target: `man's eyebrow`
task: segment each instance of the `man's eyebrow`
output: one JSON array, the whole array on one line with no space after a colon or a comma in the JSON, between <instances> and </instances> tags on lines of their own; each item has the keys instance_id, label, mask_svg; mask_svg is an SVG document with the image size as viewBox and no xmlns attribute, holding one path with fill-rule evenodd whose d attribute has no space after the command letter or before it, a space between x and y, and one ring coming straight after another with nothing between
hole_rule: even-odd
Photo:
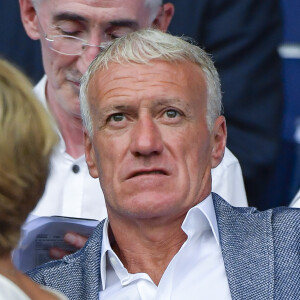
<instances>
[{"instance_id":1,"label":"man's eyebrow","mask_svg":"<svg viewBox=\"0 0 300 300\"><path fill-rule=\"evenodd\" d=\"M134 29L132 30L137 30L139 27L139 25L137 21L133 20L128 20L124 19L126 20L117 20L111 21L108 23L112 26L117 27L126 27Z\"/></svg>"},{"instance_id":2,"label":"man's eyebrow","mask_svg":"<svg viewBox=\"0 0 300 300\"><path fill-rule=\"evenodd\" d=\"M53 20L54 22L65 21L74 21L85 22L88 20L82 16L81 16L77 14L66 12L62 12L64 13L61 13L54 15Z\"/></svg>"},{"instance_id":3,"label":"man's eyebrow","mask_svg":"<svg viewBox=\"0 0 300 300\"><path fill-rule=\"evenodd\" d=\"M112 105L114 104L107 106L103 108L101 108L101 115L104 116L108 114L114 113L117 112L132 111L134 109L132 105Z\"/></svg>"},{"instance_id":4,"label":"man's eyebrow","mask_svg":"<svg viewBox=\"0 0 300 300\"><path fill-rule=\"evenodd\" d=\"M157 102L158 105L164 106L168 106L177 105L183 108L188 109L190 108L190 105L187 103L177 98L173 98L171 99L159 99Z\"/></svg>"},{"instance_id":5,"label":"man's eyebrow","mask_svg":"<svg viewBox=\"0 0 300 300\"><path fill-rule=\"evenodd\" d=\"M97 117L100 124L106 123L108 117L116 113L127 113L131 112L131 114L134 110L133 106L129 105L111 105L101 108L100 112Z\"/></svg>"},{"instance_id":6,"label":"man's eyebrow","mask_svg":"<svg viewBox=\"0 0 300 300\"><path fill-rule=\"evenodd\" d=\"M74 21L87 22L87 19L84 17L80 15L72 13L66 12L62 12L64 13L59 13L56 15L54 15L53 20L54 22L65 21ZM110 26L119 27L126 27L134 29L132 30L137 30L139 27L139 25L137 21L128 19L121 19L119 20L114 20L109 22Z\"/></svg>"}]
</instances>

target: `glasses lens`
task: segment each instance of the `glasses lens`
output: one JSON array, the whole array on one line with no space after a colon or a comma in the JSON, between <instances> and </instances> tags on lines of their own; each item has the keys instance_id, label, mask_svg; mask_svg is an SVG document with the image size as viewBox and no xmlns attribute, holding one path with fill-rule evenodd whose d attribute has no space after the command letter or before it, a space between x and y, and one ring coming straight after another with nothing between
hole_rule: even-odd
<instances>
[{"instance_id":1,"label":"glasses lens","mask_svg":"<svg viewBox=\"0 0 300 300\"><path fill-rule=\"evenodd\" d=\"M63 35L59 35L57 36L52 36L47 38L49 45L50 49L51 49L56 52L67 55L81 55L84 49L84 46L82 46L86 43L85 41L78 38L71 36Z\"/></svg>"}]
</instances>

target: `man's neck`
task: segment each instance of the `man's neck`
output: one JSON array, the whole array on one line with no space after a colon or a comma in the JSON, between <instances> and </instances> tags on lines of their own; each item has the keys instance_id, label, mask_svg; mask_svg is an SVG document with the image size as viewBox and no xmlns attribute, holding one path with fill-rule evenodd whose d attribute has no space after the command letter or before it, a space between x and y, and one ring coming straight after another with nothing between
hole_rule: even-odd
<instances>
[{"instance_id":1,"label":"man's neck","mask_svg":"<svg viewBox=\"0 0 300 300\"><path fill-rule=\"evenodd\" d=\"M81 118L79 118L64 110L58 102L51 97L52 96L47 94L47 103L49 108L54 118L65 143L67 153L74 158L78 158L84 154L83 135L83 131L82 122Z\"/></svg>"},{"instance_id":2,"label":"man's neck","mask_svg":"<svg viewBox=\"0 0 300 300\"><path fill-rule=\"evenodd\" d=\"M184 218L180 218L173 222L167 222L158 226L148 226L145 222L130 224L121 222L115 223L110 222L111 229L109 231L114 240L111 244L113 249L124 265L128 272L133 274L138 273L147 273L156 285L159 283L163 274L170 262L179 250L187 238L181 227ZM125 231L127 235L123 235Z\"/></svg>"},{"instance_id":3,"label":"man's neck","mask_svg":"<svg viewBox=\"0 0 300 300\"><path fill-rule=\"evenodd\" d=\"M66 152L71 156L74 158L77 158L83 155L84 153L83 138L83 134L82 121L66 114L56 114L53 112L54 117L57 123L57 125L64 140L66 148Z\"/></svg>"}]
</instances>

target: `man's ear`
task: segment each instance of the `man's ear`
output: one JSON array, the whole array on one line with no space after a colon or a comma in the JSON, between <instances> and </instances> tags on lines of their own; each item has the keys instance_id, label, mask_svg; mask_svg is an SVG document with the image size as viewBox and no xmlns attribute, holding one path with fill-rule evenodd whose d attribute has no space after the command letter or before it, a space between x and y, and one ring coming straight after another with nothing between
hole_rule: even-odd
<instances>
[{"instance_id":1,"label":"man's ear","mask_svg":"<svg viewBox=\"0 0 300 300\"><path fill-rule=\"evenodd\" d=\"M85 153L86 163L87 163L90 175L94 178L98 178L98 171L96 163L96 158L93 146L91 140L91 139L87 133L88 132L84 132L84 139Z\"/></svg>"},{"instance_id":2,"label":"man's ear","mask_svg":"<svg viewBox=\"0 0 300 300\"><path fill-rule=\"evenodd\" d=\"M40 34L38 28L38 22L36 12L31 0L19 0L20 10L21 17L24 28L27 34L31 39L36 40L40 38Z\"/></svg>"},{"instance_id":3,"label":"man's ear","mask_svg":"<svg viewBox=\"0 0 300 300\"><path fill-rule=\"evenodd\" d=\"M219 116L216 120L214 126L212 136L211 135L213 148L212 149L212 154L211 158L212 168L214 168L218 166L222 160L224 155L225 147L226 147L227 133L226 122L224 116Z\"/></svg>"},{"instance_id":4,"label":"man's ear","mask_svg":"<svg viewBox=\"0 0 300 300\"><path fill-rule=\"evenodd\" d=\"M157 15L152 24L152 27L160 30L164 32L166 32L174 14L174 5L171 3L164 3L160 8Z\"/></svg>"}]
</instances>

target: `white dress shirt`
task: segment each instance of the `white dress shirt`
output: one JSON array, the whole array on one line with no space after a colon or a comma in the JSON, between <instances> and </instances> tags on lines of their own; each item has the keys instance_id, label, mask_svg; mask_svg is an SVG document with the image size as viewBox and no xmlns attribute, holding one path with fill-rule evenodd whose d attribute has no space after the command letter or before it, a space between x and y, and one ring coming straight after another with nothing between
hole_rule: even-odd
<instances>
[{"instance_id":1,"label":"white dress shirt","mask_svg":"<svg viewBox=\"0 0 300 300\"><path fill-rule=\"evenodd\" d=\"M247 207L248 205L245 189L244 182L241 169L239 162L230 150L226 147L223 159L221 163L217 167L212 169L212 191L216 193L233 206L240 207Z\"/></svg>"},{"instance_id":2,"label":"white dress shirt","mask_svg":"<svg viewBox=\"0 0 300 300\"><path fill-rule=\"evenodd\" d=\"M30 298L13 282L4 276L0 274L0 300L11 300L15 299L22 300L30 300Z\"/></svg>"},{"instance_id":3,"label":"white dress shirt","mask_svg":"<svg viewBox=\"0 0 300 300\"><path fill-rule=\"evenodd\" d=\"M93 178L89 175L84 156L82 156L77 159L72 158L66 151L65 143L58 129L57 130L60 136L60 142L51 160L51 171L46 186L45 192L35 209L31 213L27 221L39 216L51 216L55 215L72 217L96 219L100 220L104 219L107 215L103 194L98 180ZM212 170L212 191L214 191L231 204L235 206L247 206L247 202L241 170L239 163L235 156L226 148L223 160L219 166ZM45 91L47 78L45 75L33 90L46 109L48 110Z\"/></svg>"},{"instance_id":4,"label":"white dress shirt","mask_svg":"<svg viewBox=\"0 0 300 300\"><path fill-rule=\"evenodd\" d=\"M289 206L293 208L300 208L300 190L299 190L292 201Z\"/></svg>"},{"instance_id":5,"label":"white dress shirt","mask_svg":"<svg viewBox=\"0 0 300 300\"><path fill-rule=\"evenodd\" d=\"M0 274L0 300L31 300L15 283L6 277ZM57 291L45 286L40 286L40 288L50 293L55 299L60 300L68 300L63 294Z\"/></svg>"},{"instance_id":6,"label":"white dress shirt","mask_svg":"<svg viewBox=\"0 0 300 300\"><path fill-rule=\"evenodd\" d=\"M100 300L112 299L125 300L167 300L198 299L196 300L220 299L224 300L231 299L227 277L225 271L224 263L219 242L219 236L215 212L211 195L197 205L190 209L182 225L183 231L187 234L188 238L179 251L172 259L164 273L157 287L146 273L129 274L122 263L112 249L109 242L107 230L108 224L108 220L105 221L103 232L103 236L100 271L102 281L99 296Z\"/></svg>"}]
</instances>

